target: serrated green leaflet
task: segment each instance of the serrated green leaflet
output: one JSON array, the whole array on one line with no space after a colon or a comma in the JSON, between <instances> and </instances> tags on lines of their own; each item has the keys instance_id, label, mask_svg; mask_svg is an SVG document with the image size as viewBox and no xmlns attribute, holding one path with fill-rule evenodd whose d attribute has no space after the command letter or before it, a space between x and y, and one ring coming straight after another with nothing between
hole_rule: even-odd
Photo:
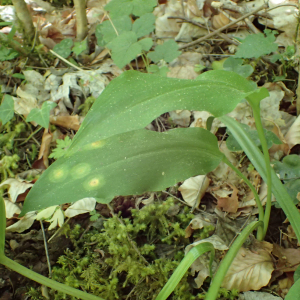
<instances>
[{"instance_id":1,"label":"serrated green leaflet","mask_svg":"<svg viewBox=\"0 0 300 300\"><path fill-rule=\"evenodd\" d=\"M131 31L132 27L132 23L130 17L126 15L122 15L122 16L111 18L111 22L110 20L105 21L102 23L97 25L95 34L97 38L97 41L98 45L103 46L110 42L119 35L123 33L124 32Z\"/></svg>"},{"instance_id":2,"label":"serrated green leaflet","mask_svg":"<svg viewBox=\"0 0 300 300\"><path fill-rule=\"evenodd\" d=\"M236 72L238 74L246 78L251 75L254 71L253 67L250 65L249 64L243 65L243 60L238 58L230 57L228 59L227 58L223 64L223 66L224 70Z\"/></svg>"},{"instance_id":3,"label":"serrated green leaflet","mask_svg":"<svg viewBox=\"0 0 300 300\"><path fill-rule=\"evenodd\" d=\"M169 40L165 42L163 43L165 44L156 46L155 51L148 53L147 57L156 63L163 59L164 61L169 62L173 61L174 59L178 57L181 53L182 52L178 51L178 47L177 43L173 40Z\"/></svg>"},{"instance_id":4,"label":"serrated green leaflet","mask_svg":"<svg viewBox=\"0 0 300 300\"><path fill-rule=\"evenodd\" d=\"M152 32L155 28L154 24L155 22L155 17L152 13L148 13L142 16L133 23L132 29L136 34L138 38L147 35Z\"/></svg>"},{"instance_id":5,"label":"serrated green leaflet","mask_svg":"<svg viewBox=\"0 0 300 300\"><path fill-rule=\"evenodd\" d=\"M160 115L166 112L178 109L183 109L204 111L208 111L217 117L228 113L234 109L238 103L248 95L256 91L256 86L234 72L229 72L220 70L207 72L201 75L195 80L184 80L169 78L163 78L159 76L130 71L124 73L110 83L94 104L82 124L73 141L69 151L75 151L83 145L112 136L119 133L143 128Z\"/></svg>"},{"instance_id":6,"label":"serrated green leaflet","mask_svg":"<svg viewBox=\"0 0 300 300\"><path fill-rule=\"evenodd\" d=\"M76 42L75 41L74 46L72 49L73 52L77 55L81 54L81 53L87 49L87 42L88 41L84 40L80 42Z\"/></svg>"},{"instance_id":7,"label":"serrated green leaflet","mask_svg":"<svg viewBox=\"0 0 300 300\"><path fill-rule=\"evenodd\" d=\"M243 40L241 45L239 45L236 53L233 57L240 58L258 58L261 56L269 54L278 50L278 44L274 43L276 39L276 38L273 33L269 31L265 31L266 33L266 37L263 33L253 34L249 35Z\"/></svg>"},{"instance_id":8,"label":"serrated green leaflet","mask_svg":"<svg viewBox=\"0 0 300 300\"><path fill-rule=\"evenodd\" d=\"M53 49L55 52L64 58L67 58L71 53L71 49L73 45L73 43L72 39L65 39L60 42L60 43L55 45Z\"/></svg>"},{"instance_id":9,"label":"serrated green leaflet","mask_svg":"<svg viewBox=\"0 0 300 300\"><path fill-rule=\"evenodd\" d=\"M137 41L137 36L135 32L131 31L123 33L107 44L107 47L112 50L112 56L111 56L115 63L119 68L122 68L132 60L144 50L151 48L152 44L152 39L143 39L147 41L145 46L141 39L141 41Z\"/></svg>"},{"instance_id":10,"label":"serrated green leaflet","mask_svg":"<svg viewBox=\"0 0 300 300\"><path fill-rule=\"evenodd\" d=\"M176 129L163 133L154 132L143 129L120 134L106 139L83 145L77 152L56 161L35 184L26 198L22 214L31 211L54 205L72 202L87 197L95 197L106 203L111 201L115 195L125 195L139 194L149 191L159 191L189 177L200 174L205 174L217 167L223 156L218 147L217 138L209 132L200 128L191 128L187 129Z\"/></svg>"},{"instance_id":11,"label":"serrated green leaflet","mask_svg":"<svg viewBox=\"0 0 300 300\"><path fill-rule=\"evenodd\" d=\"M0 120L2 121L2 125L4 125L13 118L14 114L14 102L13 98L9 95L5 94L4 99L0 107Z\"/></svg>"}]
</instances>

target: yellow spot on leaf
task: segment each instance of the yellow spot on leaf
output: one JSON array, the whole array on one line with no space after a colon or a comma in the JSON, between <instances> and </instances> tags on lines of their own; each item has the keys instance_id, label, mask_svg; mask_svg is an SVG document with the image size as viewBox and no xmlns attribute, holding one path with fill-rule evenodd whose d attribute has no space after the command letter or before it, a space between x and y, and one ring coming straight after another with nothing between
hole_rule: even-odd
<instances>
[{"instance_id":1,"label":"yellow spot on leaf","mask_svg":"<svg viewBox=\"0 0 300 300\"><path fill-rule=\"evenodd\" d=\"M68 173L68 170L66 168L60 167L56 169L55 169L50 173L49 180L53 182L60 182L67 177Z\"/></svg>"},{"instance_id":2,"label":"yellow spot on leaf","mask_svg":"<svg viewBox=\"0 0 300 300\"><path fill-rule=\"evenodd\" d=\"M99 141L94 142L87 145L86 148L87 149L95 149L103 147L105 143L103 140L99 140Z\"/></svg>"},{"instance_id":3,"label":"yellow spot on leaf","mask_svg":"<svg viewBox=\"0 0 300 300\"><path fill-rule=\"evenodd\" d=\"M89 174L91 170L91 166L89 164L85 163L80 163L72 168L71 173L71 174L74 179L78 179L83 177Z\"/></svg>"},{"instance_id":4,"label":"yellow spot on leaf","mask_svg":"<svg viewBox=\"0 0 300 300\"><path fill-rule=\"evenodd\" d=\"M84 188L87 190L93 190L98 189L104 185L104 180L103 176L99 175L97 176L93 176L88 178L84 183Z\"/></svg>"}]
</instances>

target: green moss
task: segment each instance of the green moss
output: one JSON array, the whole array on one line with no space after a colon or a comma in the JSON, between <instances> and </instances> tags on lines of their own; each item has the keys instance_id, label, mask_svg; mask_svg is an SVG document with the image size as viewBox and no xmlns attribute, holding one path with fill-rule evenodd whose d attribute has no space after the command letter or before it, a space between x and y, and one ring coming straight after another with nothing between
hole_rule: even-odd
<instances>
[{"instance_id":1,"label":"green moss","mask_svg":"<svg viewBox=\"0 0 300 300\"><path fill-rule=\"evenodd\" d=\"M19 154L20 149L16 143L15 144L15 139L22 136L23 133L26 132L26 124L22 121L18 122L15 116L14 118L7 123L3 126L1 126L0 143L0 149L3 149L0 153L0 167L1 181L5 180L9 177L14 177L14 173L13 171L18 169L18 164L17 164L20 159L20 152Z\"/></svg>"},{"instance_id":2,"label":"green moss","mask_svg":"<svg viewBox=\"0 0 300 300\"><path fill-rule=\"evenodd\" d=\"M224 288L220 288L219 290L217 299L228 300L235 300L239 298L239 291L235 289L234 289L231 291L228 290ZM199 294L196 299L205 299L205 294Z\"/></svg>"},{"instance_id":3,"label":"green moss","mask_svg":"<svg viewBox=\"0 0 300 300\"><path fill-rule=\"evenodd\" d=\"M73 230L68 230L67 235L71 240L74 246L74 251L66 250L65 255L61 256L53 270L52 279L65 283L76 288L80 288L88 292L108 300L113 299L141 299L146 300L154 299L170 277L184 256L183 249L190 241L184 238L186 227L193 216L179 206L175 205L172 197L163 202L158 201L139 210L132 209L132 219L120 219L116 216L105 220L97 219L97 226L82 236L83 230L77 224ZM187 272L173 294L173 299L190 300L196 298L191 294L193 290L188 282L189 277ZM72 299L71 297L54 291L49 291L54 299Z\"/></svg>"}]
</instances>

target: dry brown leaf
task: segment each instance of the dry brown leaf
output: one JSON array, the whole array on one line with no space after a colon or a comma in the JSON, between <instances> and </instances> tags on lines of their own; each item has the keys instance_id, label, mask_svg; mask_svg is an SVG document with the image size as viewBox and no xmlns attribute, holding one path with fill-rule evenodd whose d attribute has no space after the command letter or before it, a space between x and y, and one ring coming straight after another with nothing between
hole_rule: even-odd
<instances>
[{"instance_id":1,"label":"dry brown leaf","mask_svg":"<svg viewBox=\"0 0 300 300\"><path fill-rule=\"evenodd\" d=\"M72 129L77 131L77 129L78 131L81 123L82 123L83 119L83 117L80 117L77 115L73 116L50 116L50 123L52 124L66 128Z\"/></svg>"},{"instance_id":2,"label":"dry brown leaf","mask_svg":"<svg viewBox=\"0 0 300 300\"><path fill-rule=\"evenodd\" d=\"M239 251L232 263L223 281L222 286L223 287L229 290L236 289L240 291L258 290L265 286L269 283L273 269L274 271L273 262L270 253L272 250L272 244L265 242L256 242L252 250L242 247Z\"/></svg>"},{"instance_id":3,"label":"dry brown leaf","mask_svg":"<svg viewBox=\"0 0 300 300\"><path fill-rule=\"evenodd\" d=\"M46 129L45 127L42 139L42 141L38 157L38 160L42 159L43 161L44 166L47 168L49 165L48 157L49 155L50 149L50 145L52 138L52 134L50 133L48 128Z\"/></svg>"},{"instance_id":4,"label":"dry brown leaf","mask_svg":"<svg viewBox=\"0 0 300 300\"><path fill-rule=\"evenodd\" d=\"M280 246L281 245L274 244L272 254L278 257L278 261L276 264L276 270L279 270L283 272L291 272L295 271L300 264L300 248L297 249L293 248L288 248L286 249Z\"/></svg>"},{"instance_id":5,"label":"dry brown leaf","mask_svg":"<svg viewBox=\"0 0 300 300\"><path fill-rule=\"evenodd\" d=\"M215 224L213 218L209 219L204 217L204 216L200 214L198 215L197 215L192 219L187 227L186 226L185 233L185 238L189 238L192 234L194 230L201 229L205 226L213 225Z\"/></svg>"},{"instance_id":6,"label":"dry brown leaf","mask_svg":"<svg viewBox=\"0 0 300 300\"><path fill-rule=\"evenodd\" d=\"M229 186L233 189L228 197L219 197L217 198L218 200L217 208L230 213L236 213L239 206L238 195L238 190L235 186L231 185Z\"/></svg>"},{"instance_id":7,"label":"dry brown leaf","mask_svg":"<svg viewBox=\"0 0 300 300\"><path fill-rule=\"evenodd\" d=\"M212 26L214 29L218 29L230 23L231 22L229 18L222 13L220 13L218 14L213 16L211 20L212 24Z\"/></svg>"}]
</instances>

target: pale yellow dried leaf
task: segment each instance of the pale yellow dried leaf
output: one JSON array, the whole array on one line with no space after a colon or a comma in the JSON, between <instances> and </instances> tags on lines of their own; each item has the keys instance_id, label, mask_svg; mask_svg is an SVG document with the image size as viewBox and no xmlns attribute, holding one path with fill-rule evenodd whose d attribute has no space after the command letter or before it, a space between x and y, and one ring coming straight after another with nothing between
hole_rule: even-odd
<instances>
[{"instance_id":1,"label":"pale yellow dried leaf","mask_svg":"<svg viewBox=\"0 0 300 300\"><path fill-rule=\"evenodd\" d=\"M183 184L178 189L181 193L183 198L189 206L194 207L192 206L198 207L202 198L204 195L210 183L210 179L205 175L199 175L199 176L189 178L189 179L185 180ZM196 206L195 204L196 201Z\"/></svg>"},{"instance_id":2,"label":"pale yellow dried leaf","mask_svg":"<svg viewBox=\"0 0 300 300\"><path fill-rule=\"evenodd\" d=\"M37 214L36 219L39 220L45 220L51 218L57 207L57 205L53 205L55 206L51 206L45 209L44 209Z\"/></svg>"},{"instance_id":3,"label":"pale yellow dried leaf","mask_svg":"<svg viewBox=\"0 0 300 300\"><path fill-rule=\"evenodd\" d=\"M266 242L262 242L259 249L257 246L256 249L252 251L243 247L239 251L231 265L223 281L222 286L228 290L237 289L242 292L242 291L259 290L263 287L267 285L270 281L271 275L274 269L273 262L270 253L272 245Z\"/></svg>"},{"instance_id":4,"label":"pale yellow dried leaf","mask_svg":"<svg viewBox=\"0 0 300 300\"><path fill-rule=\"evenodd\" d=\"M191 113L189 110L183 110L179 111L170 111L169 113L173 123L174 123L183 127L187 127L189 126Z\"/></svg>"},{"instance_id":5,"label":"pale yellow dried leaf","mask_svg":"<svg viewBox=\"0 0 300 300\"><path fill-rule=\"evenodd\" d=\"M23 193L28 189L34 185L23 180L11 178L9 178L0 184L0 188L1 188L6 185L9 185L8 192L9 193L11 202L15 203L15 202L17 199L18 195L22 194Z\"/></svg>"},{"instance_id":6,"label":"pale yellow dried leaf","mask_svg":"<svg viewBox=\"0 0 300 300\"><path fill-rule=\"evenodd\" d=\"M6 199L4 199L6 212L6 218L8 218L8 219L13 217L15 213L16 214L20 214L21 210L20 209L17 205Z\"/></svg>"},{"instance_id":7,"label":"pale yellow dried leaf","mask_svg":"<svg viewBox=\"0 0 300 300\"><path fill-rule=\"evenodd\" d=\"M285 136L285 140L288 144L290 148L298 144L300 144L300 116L297 117L297 118L290 128Z\"/></svg>"},{"instance_id":8,"label":"pale yellow dried leaf","mask_svg":"<svg viewBox=\"0 0 300 300\"><path fill-rule=\"evenodd\" d=\"M61 227L63 225L64 221L64 215L61 209L59 209L61 208L57 209L50 220L46 222L50 222L51 224L48 229L49 230L51 230L57 227L57 226Z\"/></svg>"},{"instance_id":9,"label":"pale yellow dried leaf","mask_svg":"<svg viewBox=\"0 0 300 300\"><path fill-rule=\"evenodd\" d=\"M74 204L67 208L67 209L65 212L65 216L69 218L71 218L77 215L93 211L95 207L96 203L96 202L95 198L91 198L91 197L89 198L85 198L75 202Z\"/></svg>"},{"instance_id":10,"label":"pale yellow dried leaf","mask_svg":"<svg viewBox=\"0 0 300 300\"><path fill-rule=\"evenodd\" d=\"M36 218L36 213L34 212L28 212L24 217L17 222L10 226L6 228L6 231L9 232L16 232L20 233L26 230L31 227Z\"/></svg>"}]
</instances>

